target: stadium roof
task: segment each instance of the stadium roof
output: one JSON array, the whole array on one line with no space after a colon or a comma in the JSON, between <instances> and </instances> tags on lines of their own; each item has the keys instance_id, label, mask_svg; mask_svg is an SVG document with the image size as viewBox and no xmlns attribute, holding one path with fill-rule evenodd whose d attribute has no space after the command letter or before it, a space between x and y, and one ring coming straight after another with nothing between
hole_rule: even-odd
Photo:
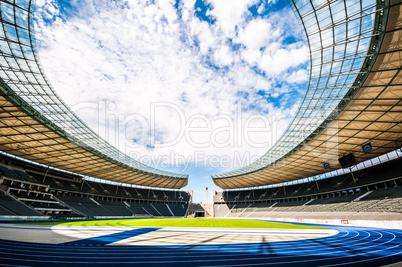
<instances>
[{"instance_id":1,"label":"stadium roof","mask_svg":"<svg viewBox=\"0 0 402 267\"><path fill-rule=\"evenodd\" d=\"M309 83L305 96L293 121L283 135L271 149L257 161L240 169L212 176L216 185L224 189L252 187L279 183L296 180L316 175L339 168L338 158L353 152L358 162L372 158L393 150L401 146L402 130L402 75L401 71L402 57L402 10L400 1L393 0L367 1L293 1L291 5L303 29L310 55ZM363 153L362 146L371 142L373 150L368 153ZM331 169L324 169L323 165L330 162Z\"/></svg>"},{"instance_id":2,"label":"stadium roof","mask_svg":"<svg viewBox=\"0 0 402 267\"><path fill-rule=\"evenodd\" d=\"M5 152L54 167L77 173L94 177L118 182L162 188L181 188L188 184L188 175L178 174L168 172L149 167L127 156L101 138L76 116L57 95L47 80L39 62L35 46L35 39L33 33L33 21L34 1L26 0L19 1L0 1L0 112L0 149Z\"/></svg>"}]
</instances>

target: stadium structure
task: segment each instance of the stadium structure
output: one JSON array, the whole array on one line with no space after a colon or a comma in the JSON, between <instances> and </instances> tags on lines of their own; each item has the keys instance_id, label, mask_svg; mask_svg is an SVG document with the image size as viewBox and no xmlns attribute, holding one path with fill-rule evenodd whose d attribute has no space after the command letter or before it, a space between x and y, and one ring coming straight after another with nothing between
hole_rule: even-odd
<instances>
[{"instance_id":1,"label":"stadium structure","mask_svg":"<svg viewBox=\"0 0 402 267\"><path fill-rule=\"evenodd\" d=\"M212 176L214 183L226 191L213 192L212 217L250 218L311 222L325 224L368 224L379 227L402 228L402 178L401 174L402 110L402 2L398 0L288 0L300 24L309 52L309 81L304 98L291 124L275 145L257 161L246 167ZM107 143L74 114L58 95L47 80L36 50L33 26L34 0L0 0L0 151L0 215L2 219L61 219L173 217L184 217L193 211L191 193L179 189L187 185L188 176L155 169L134 160ZM160 248L140 247L150 254L167 253L176 262L183 258L182 249L192 250L182 264L195 264L194 259L203 258L202 264L247 263L263 264L269 261L300 264L294 257L313 253L300 242L287 244L255 245L234 244L234 238L223 248L212 241L219 237L213 237L196 245L192 236L186 245ZM353 262L364 264L369 260L377 263L402 261L400 247L401 231L353 228L349 231L338 226L336 238L318 241L303 241L313 245L321 244L323 253L345 256L345 259L336 258L336 263ZM44 252L20 240L5 241L0 235L0 259L10 265L24 259L28 265L36 265L32 255L38 253L36 263L51 257L44 251L49 250L62 261L65 251L52 245L42 245ZM108 256L89 257L93 251L85 250L87 245L100 245L99 235L75 244L82 255L88 255L87 263L108 263ZM129 263L166 263L139 256L128 249L118 250L104 246L103 252L112 254L118 251L124 259L133 259ZM108 243L158 230L153 229L107 234ZM383 248L362 254L353 244L366 244L371 240ZM21 258L9 256L10 246L32 253ZM324 257L314 255L305 266L322 265L328 260ZM193 251L198 246L202 246L201 250L213 251L213 262L204 258L204 254ZM81 259L66 258L64 263L79 263ZM282 247L298 245L298 250L290 252ZM344 239L352 240L350 245L340 245ZM280 258L271 258L273 247ZM244 256L246 252L253 253L253 257Z\"/></svg>"},{"instance_id":2,"label":"stadium structure","mask_svg":"<svg viewBox=\"0 0 402 267\"><path fill-rule=\"evenodd\" d=\"M2 215L34 215L94 216L130 216L134 214L142 214L160 216L183 216L187 210L189 195L185 192L176 190L170 191L134 188L127 188L118 184L125 184L170 189L179 189L187 185L188 175L176 174L152 168L130 158L103 140L77 117L57 95L48 81L40 64L35 45L35 39L33 33L33 23L34 5L33 1L1 1L1 90L0 94L1 110L0 134L1 134L0 148L3 153L1 157L2 189L7 193L2 195ZM84 180L83 175L115 182L115 185L103 184ZM26 161L9 158L12 154Z\"/></svg>"},{"instance_id":3,"label":"stadium structure","mask_svg":"<svg viewBox=\"0 0 402 267\"><path fill-rule=\"evenodd\" d=\"M216 185L224 189L234 189L247 188L242 190L232 190L216 193L214 197L214 212L219 217L260 216L270 218L282 217L328 219L369 219L400 220L402 199L401 181L401 122L402 118L401 107L402 92L401 81L401 1L333 1L326 1L317 6L313 1L293 1L292 6L303 30L310 55L309 84L304 98L291 124L275 145L257 161L240 169L212 176ZM332 177L324 179L332 170ZM386 161L390 162L371 166Z\"/></svg>"}]
</instances>

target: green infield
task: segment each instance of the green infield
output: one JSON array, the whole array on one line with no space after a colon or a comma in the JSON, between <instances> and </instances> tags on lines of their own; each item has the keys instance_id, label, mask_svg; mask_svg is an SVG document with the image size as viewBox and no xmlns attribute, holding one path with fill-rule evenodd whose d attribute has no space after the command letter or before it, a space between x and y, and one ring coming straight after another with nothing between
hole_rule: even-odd
<instances>
[{"instance_id":1,"label":"green infield","mask_svg":"<svg viewBox=\"0 0 402 267\"><path fill-rule=\"evenodd\" d=\"M170 219L164 219L152 218L150 219L129 219L107 220L94 220L80 221L58 222L34 222L28 224L43 225L52 225L75 226L118 226L141 227L205 227L228 228L255 228L288 229L329 229L327 228L304 225L285 223L261 221L257 220L233 219L178 219L174 218Z\"/></svg>"}]
</instances>

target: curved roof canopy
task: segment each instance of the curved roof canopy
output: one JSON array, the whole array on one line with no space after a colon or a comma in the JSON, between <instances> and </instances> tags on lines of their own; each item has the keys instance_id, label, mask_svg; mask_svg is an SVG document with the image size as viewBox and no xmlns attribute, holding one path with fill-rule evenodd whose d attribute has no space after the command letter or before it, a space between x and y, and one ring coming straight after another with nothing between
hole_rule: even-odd
<instances>
[{"instance_id":1,"label":"curved roof canopy","mask_svg":"<svg viewBox=\"0 0 402 267\"><path fill-rule=\"evenodd\" d=\"M148 186L166 188L181 188L187 185L188 175L178 174L168 172L149 167L127 156L101 138L79 119L57 95L47 80L41 67L35 47L35 39L33 33L33 0L21 0L19 1L0 1L0 117L0 150L34 161L76 173L113 181Z\"/></svg>"},{"instance_id":2,"label":"curved roof canopy","mask_svg":"<svg viewBox=\"0 0 402 267\"><path fill-rule=\"evenodd\" d=\"M289 0L304 32L310 55L309 84L304 98L293 121L283 135L273 147L257 161L240 169L212 176L216 185L224 189L252 187L280 183L304 178L340 168L338 158L353 152L358 161L369 159L393 150L399 147L402 136L402 104L402 75L401 71L402 57L402 10L400 1L378 0L359 1L339 0L335 1ZM362 146L370 142L374 150L368 153L363 153ZM327 161L332 168L326 170L323 166Z\"/></svg>"}]
</instances>

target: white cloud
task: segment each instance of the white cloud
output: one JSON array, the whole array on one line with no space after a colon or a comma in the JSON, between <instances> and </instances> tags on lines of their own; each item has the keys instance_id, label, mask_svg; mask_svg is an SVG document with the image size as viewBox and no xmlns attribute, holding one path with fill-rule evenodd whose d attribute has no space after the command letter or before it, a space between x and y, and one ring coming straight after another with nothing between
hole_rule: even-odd
<instances>
[{"instance_id":1,"label":"white cloud","mask_svg":"<svg viewBox=\"0 0 402 267\"><path fill-rule=\"evenodd\" d=\"M240 30L238 41L250 49L260 49L268 44L269 39L275 40L280 34L280 29L272 29L270 24L266 20L260 19L256 19L247 24L244 30Z\"/></svg>"},{"instance_id":2,"label":"white cloud","mask_svg":"<svg viewBox=\"0 0 402 267\"><path fill-rule=\"evenodd\" d=\"M209 13L214 17L215 17L220 28L225 35L226 36L234 37L235 33L236 27L242 24L245 19L246 13L248 13L248 8L259 1L255 0L209 0L208 2L213 6L213 10Z\"/></svg>"},{"instance_id":3,"label":"white cloud","mask_svg":"<svg viewBox=\"0 0 402 267\"><path fill-rule=\"evenodd\" d=\"M262 54L258 63L258 66L267 73L273 76L277 76L284 72L290 68L296 67L302 63L306 62L307 58L307 52L305 47L300 43L298 44L291 45L286 48L282 48L272 47L272 49L266 49Z\"/></svg>"},{"instance_id":4,"label":"white cloud","mask_svg":"<svg viewBox=\"0 0 402 267\"><path fill-rule=\"evenodd\" d=\"M213 25L195 16L194 1L185 1L180 5L181 19L174 7L174 1L155 1L154 5L146 1L133 1L112 3L108 1L71 2L79 5L79 14L70 14L62 19L58 17L58 6L52 1L40 0L38 12L43 17L37 19L35 27L39 44L39 54L46 73L60 96L72 107L81 107L77 114L102 136L125 153L135 156L165 156L174 151L189 161L196 161L195 152L206 155L227 156L233 159L235 153L243 154L250 151L253 156L262 155L285 128L295 111L294 100L276 106L267 96L278 97L289 91L288 87L276 88L279 77L287 77L290 83L299 83L305 80L305 70L294 69L306 61L307 56L301 43L287 44L283 41L287 32L282 34L280 26L287 22L281 22L275 13L272 17L279 20L255 18L250 20L248 8L257 1L210 1L213 8L209 13L217 20ZM266 132L253 132L250 137L255 144L248 143L242 130L249 117L264 115L272 124ZM232 48L228 42L229 36L237 44L243 45L237 50ZM158 104L154 118L150 108L161 102L169 104ZM46 22L49 15L48 9L52 13L53 23ZM233 127L233 134L224 131L229 125ZM201 127L199 133L190 128L195 125ZM99 109L94 109L88 103L99 104ZM206 120L194 121L195 116L200 116ZM267 142L268 146L261 147L254 145ZM254 124L261 126L263 122L256 120ZM210 128L202 129L206 124L210 122ZM140 141L148 140L138 145L134 140ZM279 119L279 123L274 123L275 118ZM240 167L232 165L226 168Z\"/></svg>"},{"instance_id":5,"label":"white cloud","mask_svg":"<svg viewBox=\"0 0 402 267\"><path fill-rule=\"evenodd\" d=\"M233 61L231 50L232 49L227 46L223 46L221 47L215 51L215 55L214 53L216 63L220 66L224 66L231 65Z\"/></svg>"},{"instance_id":6,"label":"white cloud","mask_svg":"<svg viewBox=\"0 0 402 267\"><path fill-rule=\"evenodd\" d=\"M299 83L307 81L307 71L303 69L299 69L299 70L293 72L288 75L285 79L290 83Z\"/></svg>"}]
</instances>

